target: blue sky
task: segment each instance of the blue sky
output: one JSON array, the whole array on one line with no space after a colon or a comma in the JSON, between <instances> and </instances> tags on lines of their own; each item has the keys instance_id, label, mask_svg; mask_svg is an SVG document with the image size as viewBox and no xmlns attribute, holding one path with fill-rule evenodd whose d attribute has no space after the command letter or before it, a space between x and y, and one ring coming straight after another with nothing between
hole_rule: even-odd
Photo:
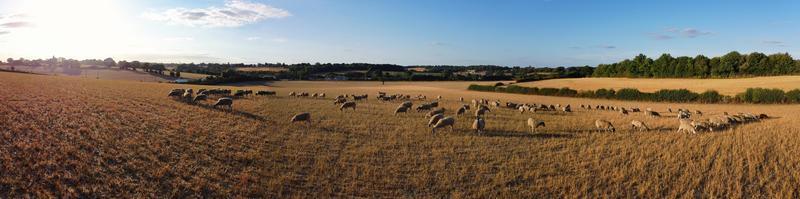
<instances>
[{"instance_id":1,"label":"blue sky","mask_svg":"<svg viewBox=\"0 0 800 199\"><path fill-rule=\"evenodd\" d=\"M0 57L23 57L32 58L58 56L81 58L113 57L117 59L169 62L288 62L356 62L435 65L440 64L462 65L485 64L531 66L557 66L590 65L614 62L642 53L654 57L667 52L675 56L702 54L716 56L734 50L746 53L755 51L768 53L787 52L800 56L797 36L800 32L800 1L591 1L549 0L512 1L398 0L375 1L357 0L201 0L194 1L32 0L20 1L0 0Z\"/></svg>"}]
</instances>

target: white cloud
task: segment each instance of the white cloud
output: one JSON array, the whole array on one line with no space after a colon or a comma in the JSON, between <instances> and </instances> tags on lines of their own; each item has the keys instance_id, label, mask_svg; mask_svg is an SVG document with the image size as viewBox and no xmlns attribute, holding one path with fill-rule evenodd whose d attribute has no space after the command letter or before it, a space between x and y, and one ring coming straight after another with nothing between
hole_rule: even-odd
<instances>
[{"instance_id":1,"label":"white cloud","mask_svg":"<svg viewBox=\"0 0 800 199\"><path fill-rule=\"evenodd\" d=\"M11 15L0 15L0 35L8 34L12 32L12 29L15 29L31 27L34 25L31 22L27 21L26 16L22 14L15 14Z\"/></svg>"},{"instance_id":2,"label":"white cloud","mask_svg":"<svg viewBox=\"0 0 800 199\"><path fill-rule=\"evenodd\" d=\"M761 42L768 45L772 45L782 47L787 47L788 45L787 46L786 42L774 40L765 40L767 41L763 41Z\"/></svg>"},{"instance_id":3,"label":"white cloud","mask_svg":"<svg viewBox=\"0 0 800 199\"><path fill-rule=\"evenodd\" d=\"M686 28L682 29L674 28L671 28L667 29L663 32L651 33L647 34L653 39L658 40L669 40L677 37L694 38L702 36L709 35L713 34L713 32L707 31L703 31L693 28Z\"/></svg>"},{"instance_id":4,"label":"white cloud","mask_svg":"<svg viewBox=\"0 0 800 199\"><path fill-rule=\"evenodd\" d=\"M241 0L228 0L223 7L193 8L194 9L182 8L174 8L159 12L153 11L146 12L142 14L143 17L152 20L165 22L169 24L181 25L193 27L239 27L245 25L259 22L267 19L282 18L292 16L288 11L265 4L245 1Z\"/></svg>"},{"instance_id":5,"label":"white cloud","mask_svg":"<svg viewBox=\"0 0 800 199\"><path fill-rule=\"evenodd\" d=\"M194 41L194 38L190 37L170 37L162 39L165 41L172 41L176 42L187 41Z\"/></svg>"},{"instance_id":6,"label":"white cloud","mask_svg":"<svg viewBox=\"0 0 800 199\"><path fill-rule=\"evenodd\" d=\"M271 39L272 42L281 43L289 42L288 41L288 39L284 38L275 38Z\"/></svg>"},{"instance_id":7,"label":"white cloud","mask_svg":"<svg viewBox=\"0 0 800 199\"><path fill-rule=\"evenodd\" d=\"M250 37L244 38L249 41L253 41L263 39L260 37L254 36L255 37Z\"/></svg>"}]
</instances>

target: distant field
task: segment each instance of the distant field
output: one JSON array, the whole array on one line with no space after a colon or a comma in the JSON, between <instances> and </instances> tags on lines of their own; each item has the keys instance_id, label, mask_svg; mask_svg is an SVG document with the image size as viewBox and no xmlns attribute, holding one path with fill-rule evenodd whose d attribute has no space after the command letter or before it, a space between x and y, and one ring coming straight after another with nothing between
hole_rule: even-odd
<instances>
[{"instance_id":1,"label":"distant field","mask_svg":"<svg viewBox=\"0 0 800 199\"><path fill-rule=\"evenodd\" d=\"M275 67L240 67L236 69L240 71L264 71L275 72L279 72L288 70L287 68Z\"/></svg>"},{"instance_id":2,"label":"distant field","mask_svg":"<svg viewBox=\"0 0 800 199\"><path fill-rule=\"evenodd\" d=\"M9 73L0 73L0 123L0 195L19 196L22 192L42 197L98 197L116 195L161 196L183 198L211 197L284 198L458 198L463 197L494 198L795 198L799 193L796 186L800 183L800 124L795 105L668 104L553 97L467 91L465 86L473 82L348 82L280 81L264 86L231 87L182 85ZM704 111L697 119L739 112L766 113L775 118L739 126L726 132L691 134L675 133L678 122L675 114L665 110L680 107ZM400 102L381 102L373 98L378 91L414 95L441 96L440 105L446 109L445 115L456 117L455 130L443 129L432 135L423 113L412 112L394 115L393 111ZM487 133L478 136L469 128L475 116L454 114L461 103L459 97L469 100L478 98L526 103L571 104L576 112L526 112L494 107L486 117ZM241 98L234 101L233 112L210 107L213 100L192 105L165 96L170 89L187 87L274 90L279 96ZM625 116L616 112L580 109L579 104L650 108L661 112L665 117L652 118L638 112ZM357 110L340 111L330 97L341 94L370 94L369 100L357 102ZM618 128L616 133L597 133L593 125L595 119L609 120ZM327 99L287 97L290 91L326 92ZM289 117L300 112L312 112L312 124L289 122ZM544 120L547 125L532 134L524 123L529 118ZM630 128L630 120L641 120L651 126L652 131L641 133ZM415 107L424 101L414 100Z\"/></svg>"},{"instance_id":3,"label":"distant field","mask_svg":"<svg viewBox=\"0 0 800 199\"><path fill-rule=\"evenodd\" d=\"M58 67L53 68L41 67L15 66L15 70L30 72L41 74L78 77L97 79L114 80L136 81L147 82L169 82L174 80L174 78L152 75L142 71L121 70L116 68L102 68L104 67L92 68L84 67L77 71L69 72L62 68ZM186 73L181 73L183 79L199 79L208 76L204 74ZM6 69L10 69L10 66L0 66L0 68Z\"/></svg>"},{"instance_id":4,"label":"distant field","mask_svg":"<svg viewBox=\"0 0 800 199\"><path fill-rule=\"evenodd\" d=\"M778 88L787 91L793 89L800 88L800 76L779 76L775 77L764 77L729 79L643 79L621 78L584 78L556 79L516 84L521 86L538 87L551 87L556 88L567 87L579 90L594 90L602 88L612 88L616 89L625 88L636 88L644 92L652 92L661 89L676 89L685 88L697 92L701 92L712 89L726 95L735 95L749 88L761 87L766 88Z\"/></svg>"}]
</instances>

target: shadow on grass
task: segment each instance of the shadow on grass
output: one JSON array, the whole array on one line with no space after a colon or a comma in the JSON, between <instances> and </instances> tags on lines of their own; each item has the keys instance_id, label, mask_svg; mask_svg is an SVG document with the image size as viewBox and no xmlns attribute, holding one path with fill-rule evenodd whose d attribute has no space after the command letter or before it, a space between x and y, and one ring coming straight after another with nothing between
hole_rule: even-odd
<instances>
[{"instance_id":1,"label":"shadow on grass","mask_svg":"<svg viewBox=\"0 0 800 199\"><path fill-rule=\"evenodd\" d=\"M576 136L572 134L557 133L537 132L534 133L515 131L486 131L480 135L482 136L491 137L500 137L523 138L539 138L543 139L560 138L572 138Z\"/></svg>"},{"instance_id":2,"label":"shadow on grass","mask_svg":"<svg viewBox=\"0 0 800 199\"><path fill-rule=\"evenodd\" d=\"M206 104L194 102L185 101L181 100L176 100L176 101L182 102L189 105L193 105L199 107L209 110L224 112L225 112L236 115L255 120L262 121L264 122L267 121L265 117L253 114L248 112L236 110L235 108L231 109L229 109L223 106L217 107L215 107L211 104Z\"/></svg>"}]
</instances>

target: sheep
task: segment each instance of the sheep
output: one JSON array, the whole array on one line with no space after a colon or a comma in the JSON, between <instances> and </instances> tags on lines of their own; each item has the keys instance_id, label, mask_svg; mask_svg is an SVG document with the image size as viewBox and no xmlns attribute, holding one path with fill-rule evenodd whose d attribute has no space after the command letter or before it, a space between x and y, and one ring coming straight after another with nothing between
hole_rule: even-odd
<instances>
[{"instance_id":1,"label":"sheep","mask_svg":"<svg viewBox=\"0 0 800 199\"><path fill-rule=\"evenodd\" d=\"M695 113L700 116L704 115L703 114L700 110L696 110Z\"/></svg>"},{"instance_id":2,"label":"sheep","mask_svg":"<svg viewBox=\"0 0 800 199\"><path fill-rule=\"evenodd\" d=\"M440 113L441 114L436 114L432 116L431 117L429 120L428 124L427 124L429 127L436 124L438 121L444 117L444 115Z\"/></svg>"},{"instance_id":3,"label":"sheep","mask_svg":"<svg viewBox=\"0 0 800 199\"><path fill-rule=\"evenodd\" d=\"M487 112L492 112L488 109L480 108L475 111L475 116L481 116L485 114Z\"/></svg>"},{"instance_id":4,"label":"sheep","mask_svg":"<svg viewBox=\"0 0 800 199\"><path fill-rule=\"evenodd\" d=\"M407 108L411 108L413 106L413 102L411 101L406 101L402 103L401 106L403 106Z\"/></svg>"},{"instance_id":5,"label":"sheep","mask_svg":"<svg viewBox=\"0 0 800 199\"><path fill-rule=\"evenodd\" d=\"M518 109L521 114L525 112L526 109L524 108L526 107L520 106Z\"/></svg>"},{"instance_id":6,"label":"sheep","mask_svg":"<svg viewBox=\"0 0 800 199\"><path fill-rule=\"evenodd\" d=\"M207 100L207 95L203 94L198 94L200 95L195 96L193 100L191 101L195 102L199 101L203 101Z\"/></svg>"},{"instance_id":7,"label":"sheep","mask_svg":"<svg viewBox=\"0 0 800 199\"><path fill-rule=\"evenodd\" d=\"M395 111L394 114L396 115L398 113L406 113L408 109L408 107L402 106L398 106Z\"/></svg>"},{"instance_id":8,"label":"sheep","mask_svg":"<svg viewBox=\"0 0 800 199\"><path fill-rule=\"evenodd\" d=\"M758 115L758 118L761 119L767 119L770 117L766 114L762 113Z\"/></svg>"},{"instance_id":9,"label":"sheep","mask_svg":"<svg viewBox=\"0 0 800 199\"><path fill-rule=\"evenodd\" d=\"M257 91L255 95L265 96L272 95L276 95L276 92L274 91Z\"/></svg>"},{"instance_id":10,"label":"sheep","mask_svg":"<svg viewBox=\"0 0 800 199\"><path fill-rule=\"evenodd\" d=\"M438 108L438 109L431 111L426 115L426 117L430 117L437 114L442 114L446 111L445 110L444 108Z\"/></svg>"},{"instance_id":11,"label":"sheep","mask_svg":"<svg viewBox=\"0 0 800 199\"><path fill-rule=\"evenodd\" d=\"M454 126L455 120L453 117L445 117L441 119L432 127L432 133L435 134L435 130L439 128L444 128L442 127L450 126L451 127L451 131L454 130Z\"/></svg>"},{"instance_id":12,"label":"sheep","mask_svg":"<svg viewBox=\"0 0 800 199\"><path fill-rule=\"evenodd\" d=\"M660 117L660 114L657 112L649 110L647 110L646 113L646 115L656 118L656 117Z\"/></svg>"},{"instance_id":13,"label":"sheep","mask_svg":"<svg viewBox=\"0 0 800 199\"><path fill-rule=\"evenodd\" d=\"M418 113L419 112L426 110L430 110L432 108L430 104L423 104L419 105L416 109Z\"/></svg>"},{"instance_id":14,"label":"sheep","mask_svg":"<svg viewBox=\"0 0 800 199\"><path fill-rule=\"evenodd\" d=\"M540 120L535 120L532 118L528 118L527 123L531 130L531 132L536 132L536 129L541 126L542 127L546 127L546 125L544 121Z\"/></svg>"},{"instance_id":15,"label":"sheep","mask_svg":"<svg viewBox=\"0 0 800 199\"><path fill-rule=\"evenodd\" d=\"M570 105L565 105L567 106L562 107L562 111L565 112L572 112L571 107Z\"/></svg>"},{"instance_id":16,"label":"sheep","mask_svg":"<svg viewBox=\"0 0 800 199\"><path fill-rule=\"evenodd\" d=\"M470 106L467 104L463 104L462 107L466 110L470 110Z\"/></svg>"},{"instance_id":17,"label":"sheep","mask_svg":"<svg viewBox=\"0 0 800 199\"><path fill-rule=\"evenodd\" d=\"M713 132L713 128L711 126L709 122L703 121L691 121L690 125L692 125L693 126L695 130L707 130L711 132Z\"/></svg>"},{"instance_id":18,"label":"sheep","mask_svg":"<svg viewBox=\"0 0 800 199\"><path fill-rule=\"evenodd\" d=\"M430 103L429 103L431 107L431 108L435 108L439 106L439 105L438 101L434 101Z\"/></svg>"},{"instance_id":19,"label":"sheep","mask_svg":"<svg viewBox=\"0 0 800 199\"><path fill-rule=\"evenodd\" d=\"M466 112L466 108L462 106L463 107L460 107L457 111L457 115L461 115L465 113Z\"/></svg>"},{"instance_id":20,"label":"sheep","mask_svg":"<svg viewBox=\"0 0 800 199\"><path fill-rule=\"evenodd\" d=\"M483 131L485 127L485 120L477 116L472 125L472 129L476 131L476 133L481 134Z\"/></svg>"},{"instance_id":21,"label":"sheep","mask_svg":"<svg viewBox=\"0 0 800 199\"><path fill-rule=\"evenodd\" d=\"M336 101L335 99L333 104L335 105L340 104L342 104L348 101L347 100L346 98L337 98Z\"/></svg>"},{"instance_id":22,"label":"sheep","mask_svg":"<svg viewBox=\"0 0 800 199\"><path fill-rule=\"evenodd\" d=\"M439 95L438 94L437 99L441 100L443 98L441 97L443 96Z\"/></svg>"},{"instance_id":23,"label":"sheep","mask_svg":"<svg viewBox=\"0 0 800 199\"><path fill-rule=\"evenodd\" d=\"M632 120L631 123L632 129L637 129L641 131L648 131L650 130L648 126L643 122L636 120Z\"/></svg>"},{"instance_id":24,"label":"sheep","mask_svg":"<svg viewBox=\"0 0 800 199\"><path fill-rule=\"evenodd\" d=\"M463 97L459 97L459 101L464 102L464 98Z\"/></svg>"},{"instance_id":25,"label":"sheep","mask_svg":"<svg viewBox=\"0 0 800 199\"><path fill-rule=\"evenodd\" d=\"M218 106L227 106L232 110L233 99L228 97L222 97L224 98L219 98L215 104L213 106L215 109Z\"/></svg>"},{"instance_id":26,"label":"sheep","mask_svg":"<svg viewBox=\"0 0 800 199\"><path fill-rule=\"evenodd\" d=\"M182 98L188 101L189 101L193 99L193 91L190 87L190 89L188 89L182 94Z\"/></svg>"},{"instance_id":27,"label":"sheep","mask_svg":"<svg viewBox=\"0 0 800 199\"><path fill-rule=\"evenodd\" d=\"M174 89L169 92L168 97L180 97L184 94L185 90L183 89Z\"/></svg>"},{"instance_id":28,"label":"sheep","mask_svg":"<svg viewBox=\"0 0 800 199\"><path fill-rule=\"evenodd\" d=\"M679 133L683 132L695 134L697 133L694 126L691 125L691 119L682 119L681 118L679 127L677 131Z\"/></svg>"},{"instance_id":29,"label":"sheep","mask_svg":"<svg viewBox=\"0 0 800 199\"><path fill-rule=\"evenodd\" d=\"M620 111L620 113L624 115L628 115L628 111L624 108L621 108Z\"/></svg>"},{"instance_id":30,"label":"sheep","mask_svg":"<svg viewBox=\"0 0 800 199\"><path fill-rule=\"evenodd\" d=\"M344 102L340 107L340 111L342 111L346 108L353 108L351 109L356 110L356 103L354 102Z\"/></svg>"},{"instance_id":31,"label":"sheep","mask_svg":"<svg viewBox=\"0 0 800 199\"><path fill-rule=\"evenodd\" d=\"M599 131L615 132L615 129L612 123L608 121L600 119L595 121L595 125Z\"/></svg>"},{"instance_id":32,"label":"sheep","mask_svg":"<svg viewBox=\"0 0 800 199\"><path fill-rule=\"evenodd\" d=\"M294 123L295 122L304 121L308 123L312 122L311 121L311 118L310 113L306 112L301 113L297 114L292 117L290 122Z\"/></svg>"},{"instance_id":33,"label":"sheep","mask_svg":"<svg viewBox=\"0 0 800 199\"><path fill-rule=\"evenodd\" d=\"M687 119L691 118L691 113L685 110L679 110L678 113L678 118L681 119Z\"/></svg>"}]
</instances>

